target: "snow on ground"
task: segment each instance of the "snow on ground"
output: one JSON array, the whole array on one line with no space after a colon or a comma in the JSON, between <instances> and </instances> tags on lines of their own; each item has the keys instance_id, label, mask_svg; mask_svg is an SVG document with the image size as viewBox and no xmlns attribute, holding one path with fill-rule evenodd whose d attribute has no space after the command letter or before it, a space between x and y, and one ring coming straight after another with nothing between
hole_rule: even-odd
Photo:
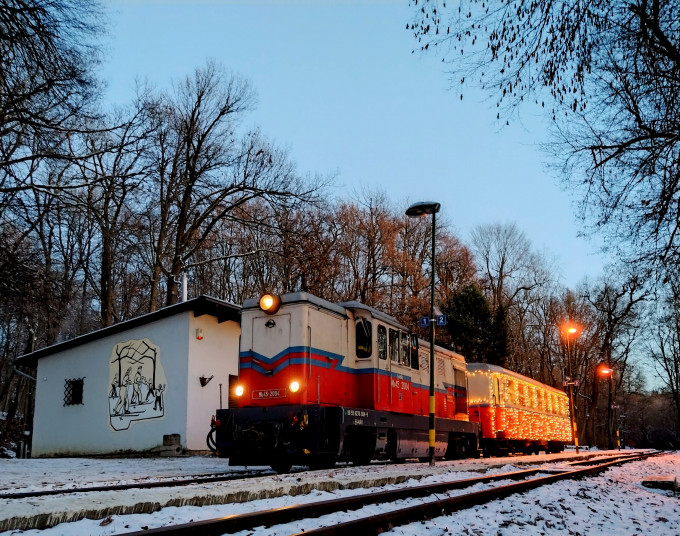
<instances>
[{"instance_id":1,"label":"snow on ground","mask_svg":"<svg viewBox=\"0 0 680 536\"><path fill-rule=\"evenodd\" d=\"M642 487L642 480L653 475L680 476L680 451L639 462L631 462L611 469L594 478L561 482L484 506L433 519L426 524L417 523L395 529L385 534L410 536L459 534L481 536L512 536L572 534L577 535L680 535L680 494ZM84 483L128 482L186 475L220 474L238 468L229 468L224 461L210 457L115 459L54 459L0 460L0 490L49 489L80 486ZM3 532L0 536L12 534L52 536L110 535L179 523L332 498L367 492L362 489L318 491L305 495L286 496L249 502L199 507L168 507L152 514L113 516L109 522L86 520L61 524L49 529ZM438 463L431 475L418 480L412 478L402 485L418 485L471 477L470 471L505 472L523 468L517 463L530 462L538 466L559 455L538 456ZM262 487L287 481L296 482L306 478L352 480L371 474L418 474L431 471L427 464L415 464L338 468L326 471L264 477L260 480ZM317 520L306 520L290 524L279 532L263 528L241 534L274 536L299 532L319 525ZM358 517L356 512L323 519L324 524L337 523ZM360 515L369 515L384 511L386 505L366 507ZM2 501L0 510L18 508L19 501ZM144 492L147 500L155 500L160 490L151 489ZM63 497L77 506L80 494ZM203 487L204 493L208 488L235 485L225 483ZM39 503L45 499L31 499L30 503Z\"/></svg>"},{"instance_id":2,"label":"snow on ground","mask_svg":"<svg viewBox=\"0 0 680 536\"><path fill-rule=\"evenodd\" d=\"M228 467L226 460L210 456L191 456L186 457L120 458L111 459L91 458L45 458L0 460L0 491L10 490L16 492L58 489L69 489L87 486L93 486L127 484L157 480L161 478L178 478L196 475L217 475L231 472L235 469L244 469Z\"/></svg>"}]
</instances>

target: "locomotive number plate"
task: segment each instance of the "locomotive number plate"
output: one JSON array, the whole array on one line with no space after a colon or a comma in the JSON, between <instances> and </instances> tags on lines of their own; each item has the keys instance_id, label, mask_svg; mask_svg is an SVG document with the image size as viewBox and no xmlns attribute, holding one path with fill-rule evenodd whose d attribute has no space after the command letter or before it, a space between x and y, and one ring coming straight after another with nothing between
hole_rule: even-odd
<instances>
[{"instance_id":1,"label":"locomotive number plate","mask_svg":"<svg viewBox=\"0 0 680 536\"><path fill-rule=\"evenodd\" d=\"M252 399L263 399L282 398L286 398L286 389L269 389L267 390L256 390L252 392Z\"/></svg>"}]
</instances>

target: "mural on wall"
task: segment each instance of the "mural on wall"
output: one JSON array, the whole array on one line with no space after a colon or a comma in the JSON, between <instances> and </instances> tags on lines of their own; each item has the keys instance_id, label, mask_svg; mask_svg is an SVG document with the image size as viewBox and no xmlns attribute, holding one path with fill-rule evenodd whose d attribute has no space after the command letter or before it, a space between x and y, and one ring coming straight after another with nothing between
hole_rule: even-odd
<instances>
[{"instance_id":1,"label":"mural on wall","mask_svg":"<svg viewBox=\"0 0 680 536\"><path fill-rule=\"evenodd\" d=\"M147 339L117 343L113 348L109 365L109 379L108 396L110 425L115 431L127 430L133 422L164 417L165 397L167 382L160 359L160 348Z\"/></svg>"}]
</instances>

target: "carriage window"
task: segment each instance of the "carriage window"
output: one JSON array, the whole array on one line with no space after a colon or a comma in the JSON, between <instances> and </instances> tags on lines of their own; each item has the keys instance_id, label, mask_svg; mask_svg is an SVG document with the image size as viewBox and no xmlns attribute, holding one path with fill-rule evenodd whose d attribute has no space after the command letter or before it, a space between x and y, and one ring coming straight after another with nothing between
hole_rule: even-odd
<instances>
[{"instance_id":1,"label":"carriage window","mask_svg":"<svg viewBox=\"0 0 680 536\"><path fill-rule=\"evenodd\" d=\"M389 344L390 360L394 362L399 362L399 332L390 328L389 333Z\"/></svg>"},{"instance_id":2,"label":"carriage window","mask_svg":"<svg viewBox=\"0 0 680 536\"><path fill-rule=\"evenodd\" d=\"M517 387L514 381L510 380L509 379L508 386L506 393L507 395L507 402L512 405L518 405L518 398Z\"/></svg>"},{"instance_id":3,"label":"carriage window","mask_svg":"<svg viewBox=\"0 0 680 536\"><path fill-rule=\"evenodd\" d=\"M410 342L408 333L404 332L400 332L401 336L401 342L400 363L405 366L410 367Z\"/></svg>"},{"instance_id":4,"label":"carriage window","mask_svg":"<svg viewBox=\"0 0 680 536\"><path fill-rule=\"evenodd\" d=\"M361 317L356 324L356 353L358 358L367 358L371 356L372 352L372 326L371 322Z\"/></svg>"},{"instance_id":5,"label":"carriage window","mask_svg":"<svg viewBox=\"0 0 680 536\"><path fill-rule=\"evenodd\" d=\"M387 356L387 334L385 326L379 325L377 333L378 355L379 359L386 360Z\"/></svg>"}]
</instances>

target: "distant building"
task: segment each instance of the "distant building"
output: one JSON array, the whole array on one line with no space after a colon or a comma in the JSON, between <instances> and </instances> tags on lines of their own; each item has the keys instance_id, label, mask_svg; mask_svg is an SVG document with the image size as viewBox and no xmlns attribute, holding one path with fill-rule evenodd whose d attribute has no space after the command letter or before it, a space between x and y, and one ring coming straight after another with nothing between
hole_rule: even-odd
<instances>
[{"instance_id":1,"label":"distant building","mask_svg":"<svg viewBox=\"0 0 680 536\"><path fill-rule=\"evenodd\" d=\"M227 408L229 375L237 375L240 331L240 307L214 298L202 296L21 356L17 365L37 368L34 423L31 456L36 457L166 452L183 450L194 451L207 450L206 439L212 416L219 407ZM170 445L178 439L179 446Z\"/></svg>"}]
</instances>

